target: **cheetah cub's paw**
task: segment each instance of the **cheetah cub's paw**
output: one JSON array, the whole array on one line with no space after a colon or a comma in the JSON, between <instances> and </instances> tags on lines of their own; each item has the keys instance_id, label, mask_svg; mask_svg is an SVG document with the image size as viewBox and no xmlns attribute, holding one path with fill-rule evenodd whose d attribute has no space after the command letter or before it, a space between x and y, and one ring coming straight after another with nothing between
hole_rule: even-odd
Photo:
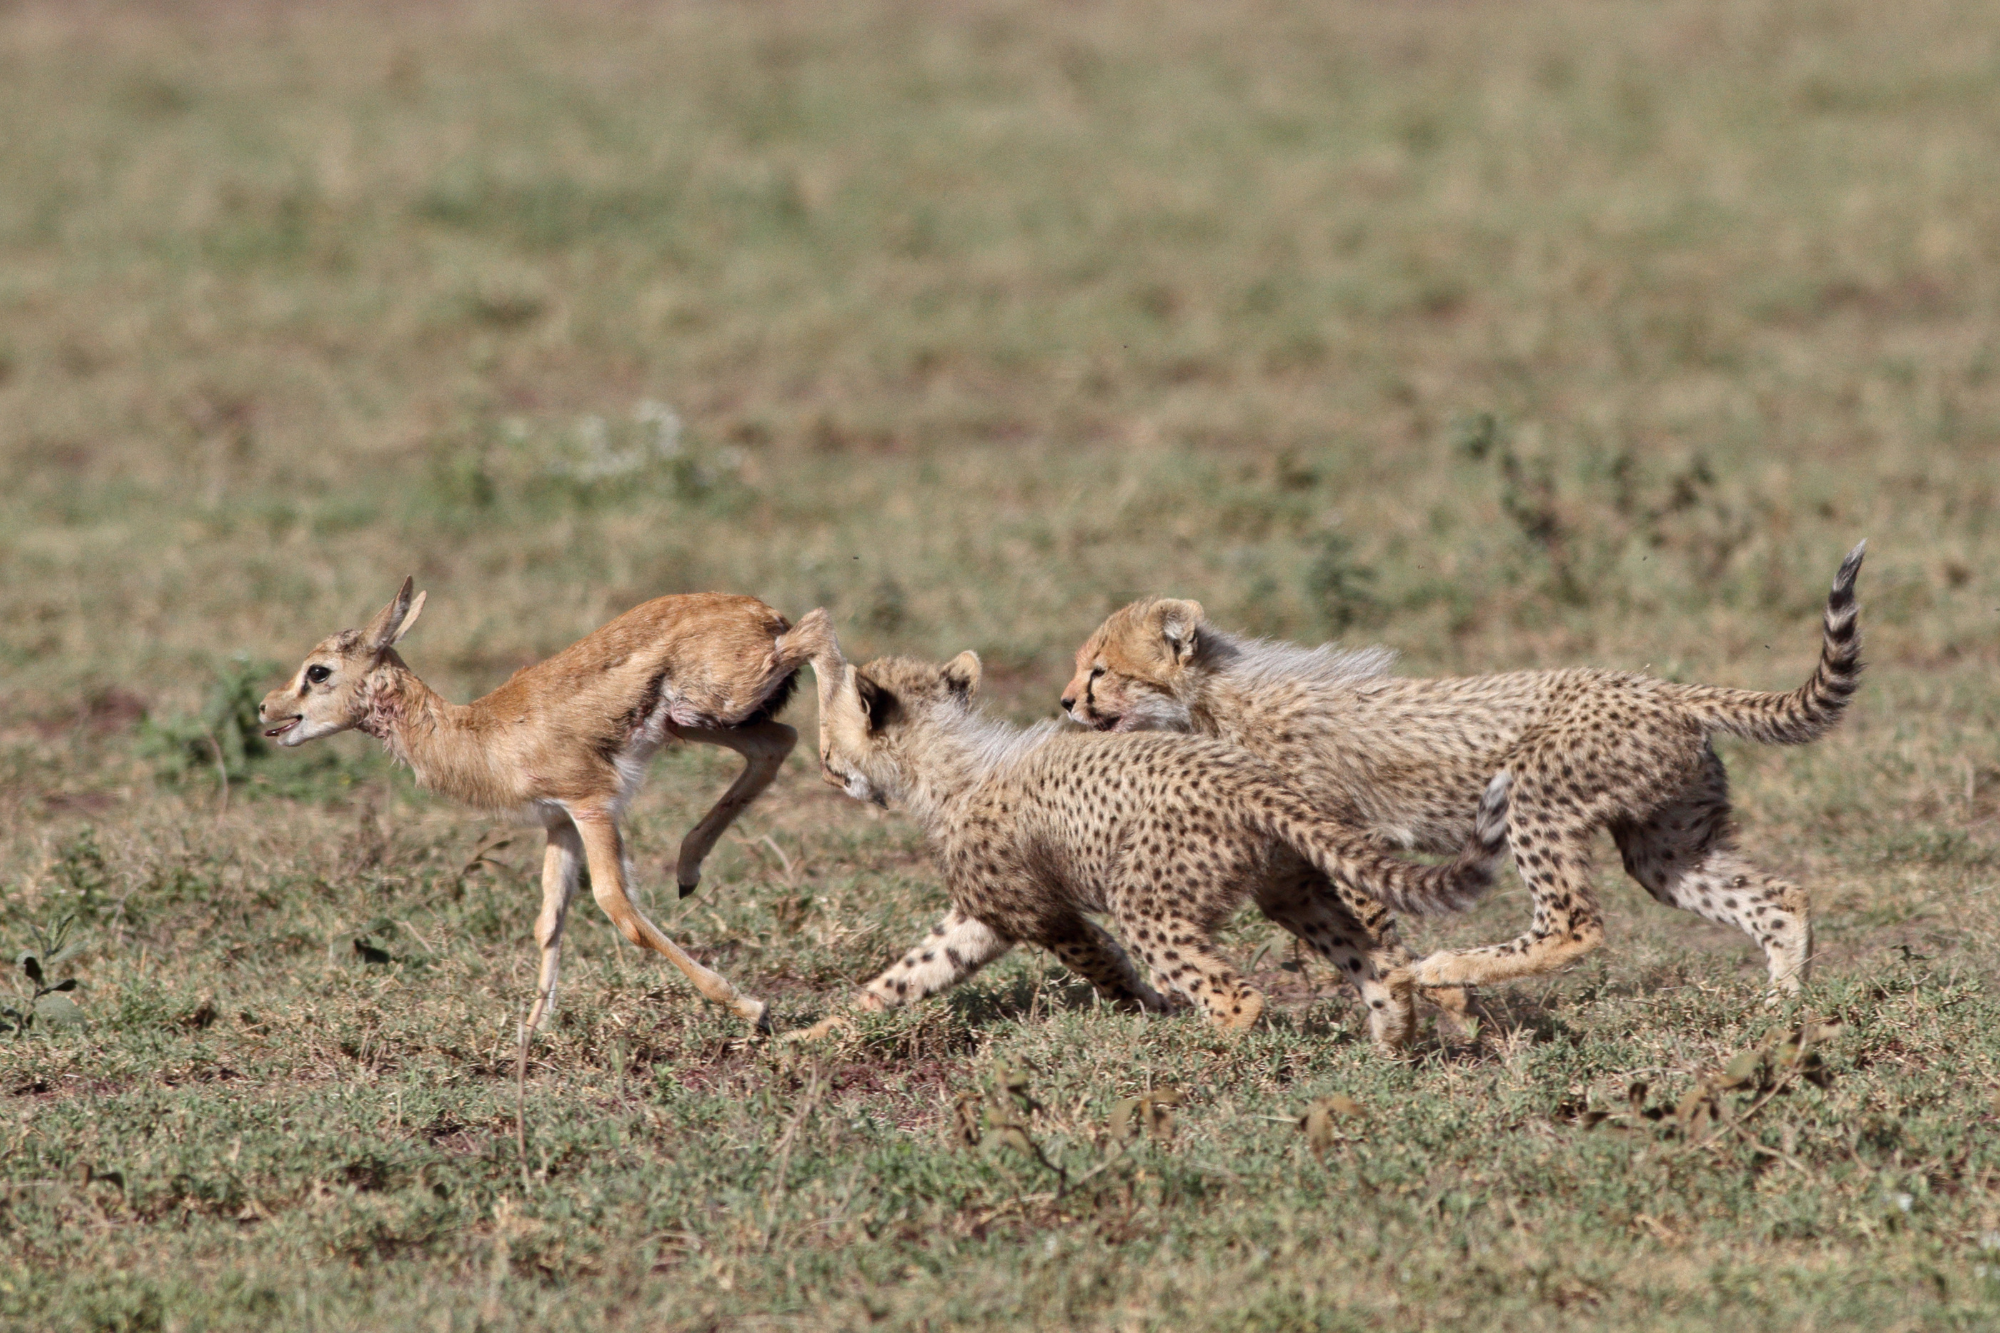
<instances>
[{"instance_id":1,"label":"cheetah cub's paw","mask_svg":"<svg viewBox=\"0 0 2000 1333\"><path fill-rule=\"evenodd\" d=\"M844 1013L835 1013L808 1027L787 1031L776 1039L783 1044L790 1044L821 1041L836 1032L849 1028L852 1023L852 1015Z\"/></svg>"},{"instance_id":2,"label":"cheetah cub's paw","mask_svg":"<svg viewBox=\"0 0 2000 1333\"><path fill-rule=\"evenodd\" d=\"M1245 987L1227 1012L1216 1012L1212 1017L1217 1027L1226 1032L1248 1031L1256 1022L1264 1006L1264 997L1256 990Z\"/></svg>"},{"instance_id":3,"label":"cheetah cub's paw","mask_svg":"<svg viewBox=\"0 0 2000 1333\"><path fill-rule=\"evenodd\" d=\"M865 992L847 1009L837 1010L811 1026L786 1032L776 1039L781 1043L796 1043L822 1040L836 1032L849 1029L859 1014L882 1012L887 1006L876 996Z\"/></svg>"},{"instance_id":4,"label":"cheetah cub's paw","mask_svg":"<svg viewBox=\"0 0 2000 1333\"><path fill-rule=\"evenodd\" d=\"M1450 951L1441 951L1417 960L1388 974L1383 978L1384 984L1394 988L1412 986L1422 991L1464 987L1468 978L1458 975L1457 956Z\"/></svg>"}]
</instances>

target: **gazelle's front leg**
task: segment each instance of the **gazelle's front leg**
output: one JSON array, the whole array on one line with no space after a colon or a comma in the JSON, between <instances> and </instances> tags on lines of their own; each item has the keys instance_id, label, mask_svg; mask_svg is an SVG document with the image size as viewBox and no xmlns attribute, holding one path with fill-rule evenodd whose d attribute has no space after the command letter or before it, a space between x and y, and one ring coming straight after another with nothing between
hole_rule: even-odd
<instances>
[{"instance_id":1,"label":"gazelle's front leg","mask_svg":"<svg viewBox=\"0 0 2000 1333\"><path fill-rule=\"evenodd\" d=\"M643 915L626 894L623 844L616 821L610 812L599 808L569 811L583 843L596 901L619 930L632 943L661 954L681 970L704 997L727 1008L761 1028L766 1026L766 1005L739 993L726 979L696 962Z\"/></svg>"},{"instance_id":2,"label":"gazelle's front leg","mask_svg":"<svg viewBox=\"0 0 2000 1333\"><path fill-rule=\"evenodd\" d=\"M537 1031L553 1011L558 975L560 947L567 910L578 885L585 850L575 825L567 820L549 829L542 877L543 903L536 924L536 939L541 955L536 998L527 1021L528 1032Z\"/></svg>"},{"instance_id":3,"label":"gazelle's front leg","mask_svg":"<svg viewBox=\"0 0 2000 1333\"><path fill-rule=\"evenodd\" d=\"M955 986L1011 948L1014 942L979 920L954 907L920 944L910 950L901 960L870 981L848 1011L837 1012L808 1028L785 1034L785 1040L816 1040L847 1024L854 1012L879 1012L909 1004Z\"/></svg>"},{"instance_id":4,"label":"gazelle's front leg","mask_svg":"<svg viewBox=\"0 0 2000 1333\"><path fill-rule=\"evenodd\" d=\"M745 757L746 768L702 820L683 838L677 858L676 879L681 898L691 895L699 883L702 862L729 825L756 799L774 778L796 742L797 732L785 724L768 721L738 728L716 729L674 727L674 734L687 741L719 745L736 751Z\"/></svg>"}]
</instances>

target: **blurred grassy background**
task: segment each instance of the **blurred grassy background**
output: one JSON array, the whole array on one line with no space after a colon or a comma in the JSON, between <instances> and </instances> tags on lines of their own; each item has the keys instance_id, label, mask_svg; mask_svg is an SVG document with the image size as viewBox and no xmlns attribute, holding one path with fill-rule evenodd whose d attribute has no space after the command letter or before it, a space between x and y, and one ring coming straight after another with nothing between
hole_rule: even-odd
<instances>
[{"instance_id":1,"label":"blurred grassy background","mask_svg":"<svg viewBox=\"0 0 2000 1333\"><path fill-rule=\"evenodd\" d=\"M36 1327L359 1326L565 1326L1032 1322L1028 1300L1080 1327L1347 1327L1353 1321L1935 1327L1993 1309L1991 1095L2000 642L2000 26L1972 3L1034 4L11 4L0 7L0 923L10 953L77 911L87 1029L0 1043L11 1107L0 1311ZM1851 1002L1840 1093L1709 1159L1623 1138L1573 1149L1562 1106L1702 1069L1767 1031L1742 940L1659 912L1607 873L1617 943L1570 980L1508 992L1474 1053L1384 1069L1329 981L1262 967L1295 1012L1234 1055L1195 1032L1060 1010L1072 991L1032 958L810 1070L726 1047L731 1028L592 923L574 932L568 1008L531 1085L545 1155L520 1189L504 1032L527 987L533 848L460 872L489 823L424 799L353 738L277 761L231 748L236 704L325 632L362 621L412 571L432 595L408 657L440 690L464 699L649 595L717 587L834 611L852 653L981 651L998 708L1047 714L1075 645L1107 609L1147 591L1199 597L1219 623L1297 638L1388 642L1421 672L1591 662L1764 688L1804 679L1832 566L1859 536L1870 671L1850 726L1810 752L1728 750L1755 848L1814 887L1832 1007ZM923 926L939 894L910 834L822 790L800 756L671 927L789 1015L807 1017ZM1122 1222L1033 1199L1013 1167L948 1145L952 1097L1005 1058L1071 1090L1066 1135L1157 1074L1208 1088L1176 1150L1124 1180ZM1320 1165L1269 1119L1339 1086L1370 1103L1381 1156ZM655 863L728 769L696 754L663 759L638 827ZM1518 890L1423 939L1499 939L1526 910ZM788 1126L798 1181L768 1178ZM681 1183L618 1203L631 1175ZM117 1200L78 1173L119 1165ZM209 738L233 776L222 815Z\"/></svg>"}]
</instances>

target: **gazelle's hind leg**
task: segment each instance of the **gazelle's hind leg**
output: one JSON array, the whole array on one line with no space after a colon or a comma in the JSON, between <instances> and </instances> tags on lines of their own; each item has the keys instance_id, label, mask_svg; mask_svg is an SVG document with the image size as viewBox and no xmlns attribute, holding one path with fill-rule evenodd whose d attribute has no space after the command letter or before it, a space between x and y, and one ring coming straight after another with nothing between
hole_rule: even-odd
<instances>
[{"instance_id":1,"label":"gazelle's hind leg","mask_svg":"<svg viewBox=\"0 0 2000 1333\"><path fill-rule=\"evenodd\" d=\"M785 1040L816 1040L847 1024L853 1011L880 1012L907 1005L955 986L1012 948L1014 941L999 934L982 921L954 908L933 928L923 942L907 952L903 958L866 984L851 1010L834 1013L811 1027L785 1034Z\"/></svg>"},{"instance_id":2,"label":"gazelle's hind leg","mask_svg":"<svg viewBox=\"0 0 2000 1333\"><path fill-rule=\"evenodd\" d=\"M535 928L537 945L541 953L536 998L527 1021L528 1032L538 1031L553 1011L558 977L560 946L568 907L578 886L584 855L583 843L574 824L566 820L549 830L542 877L543 903Z\"/></svg>"},{"instance_id":3,"label":"gazelle's hind leg","mask_svg":"<svg viewBox=\"0 0 2000 1333\"><path fill-rule=\"evenodd\" d=\"M746 767L715 805L683 839L677 856L676 877L680 897L690 896L698 886L702 863L727 827L768 787L797 740L796 730L778 722L767 721L736 728L673 727L674 734L687 741L711 744L735 750L746 759Z\"/></svg>"},{"instance_id":4,"label":"gazelle's hind leg","mask_svg":"<svg viewBox=\"0 0 2000 1333\"><path fill-rule=\"evenodd\" d=\"M1725 770L1712 751L1705 754L1699 776L1681 798L1638 821L1620 821L1611 827L1626 869L1656 900L1741 929L1763 949L1773 995L1797 993L1810 967L1811 937L1806 891L1794 884L1766 873L1734 849Z\"/></svg>"},{"instance_id":5,"label":"gazelle's hind leg","mask_svg":"<svg viewBox=\"0 0 2000 1333\"><path fill-rule=\"evenodd\" d=\"M704 997L727 1008L761 1028L766 1026L766 1005L739 993L725 978L696 962L642 914L626 893L623 842L614 816L602 809L572 810L571 814L583 844L596 901L619 930L631 943L661 954L679 969Z\"/></svg>"}]
</instances>

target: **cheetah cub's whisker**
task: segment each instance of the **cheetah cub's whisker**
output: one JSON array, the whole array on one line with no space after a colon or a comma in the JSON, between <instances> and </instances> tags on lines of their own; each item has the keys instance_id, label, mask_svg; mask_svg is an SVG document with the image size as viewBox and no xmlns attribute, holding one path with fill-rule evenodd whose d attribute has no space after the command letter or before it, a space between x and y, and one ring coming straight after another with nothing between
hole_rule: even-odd
<instances>
[{"instance_id":1,"label":"cheetah cub's whisker","mask_svg":"<svg viewBox=\"0 0 2000 1333\"><path fill-rule=\"evenodd\" d=\"M754 597L717 594L667 596L644 603L545 661L522 669L492 693L465 706L448 703L425 685L393 649L417 621L426 597L406 578L396 598L363 630L346 630L321 641L286 685L269 693L258 708L267 735L287 747L354 728L376 738L412 770L420 785L489 810L511 813L547 829L542 908L535 927L541 968L527 1029L537 1030L553 1010L565 914L587 863L595 899L628 941L667 957L707 998L762 1027L766 1008L687 955L632 904L625 887L631 873L618 822L655 751L672 739L732 748L746 758L745 770L680 845L676 875L682 897L697 887L702 861L731 822L768 786L797 739L794 729L772 720L790 698L798 669L831 635L824 610L811 611L796 627Z\"/></svg>"},{"instance_id":2,"label":"cheetah cub's whisker","mask_svg":"<svg viewBox=\"0 0 2000 1333\"><path fill-rule=\"evenodd\" d=\"M1861 643L1854 589L1865 541L1841 563L1826 603L1819 664L1804 685L1784 693L1677 684L1633 673L1588 669L1530 671L1455 679L1393 679L1384 652L1341 653L1231 636L1208 625L1197 602L1151 598L1119 609L1082 645L1062 704L1076 722L1104 730L1170 730L1221 738L1263 757L1318 803L1361 826L1380 844L1449 852L1468 835L1467 811L1488 774L1503 768L1514 774L1509 840L1514 862L1533 894L1535 914L1527 931L1506 944L1437 953L1411 966L1422 987L1454 988L1552 972L1599 946L1604 928L1590 873L1591 842L1598 828L1611 832L1627 870L1656 900L1744 930L1763 948L1773 996L1798 992L1812 958L1806 892L1758 867L1736 849L1725 770L1708 740L1716 732L1782 745L1810 743L1835 726L1859 684ZM1386 933L1393 924L1380 912L1364 923Z\"/></svg>"},{"instance_id":3,"label":"cheetah cub's whisker","mask_svg":"<svg viewBox=\"0 0 2000 1333\"><path fill-rule=\"evenodd\" d=\"M1120 1009L1157 1011L1166 1007L1117 942L1086 914L1106 913L1153 973L1197 1003L1225 1030L1249 1027L1263 1000L1215 950L1213 932L1245 897L1353 977L1368 1000L1375 1037L1390 1047L1407 1039L1410 986L1389 983L1356 940L1357 926L1337 896L1312 889L1329 878L1413 912L1462 909L1485 892L1506 837L1508 776L1500 773L1485 787L1467 846L1448 865L1428 866L1391 859L1327 818L1262 761L1235 747L1198 739L1146 735L1096 736L1044 723L1022 731L979 713L973 703L981 665L970 651L942 665L891 657L852 667L831 643L813 659L820 700L820 753L824 777L857 799L901 806L925 829L942 867L952 908L924 942L864 987L857 1008L883 1011L953 987L1021 940L1043 945ZM843 1020L838 1015L791 1037L820 1037Z\"/></svg>"}]
</instances>

